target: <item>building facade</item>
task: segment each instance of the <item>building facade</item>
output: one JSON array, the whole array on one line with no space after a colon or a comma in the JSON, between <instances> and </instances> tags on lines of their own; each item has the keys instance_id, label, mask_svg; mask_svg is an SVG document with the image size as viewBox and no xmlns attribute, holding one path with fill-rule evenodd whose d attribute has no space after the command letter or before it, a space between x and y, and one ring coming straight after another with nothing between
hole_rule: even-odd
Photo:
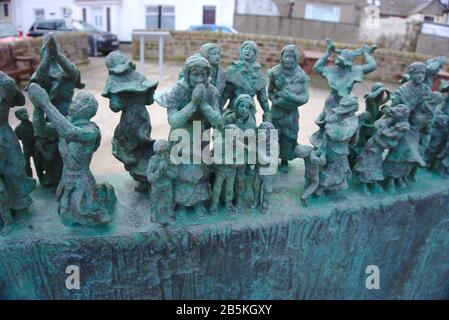
<instances>
[{"instance_id":1,"label":"building facade","mask_svg":"<svg viewBox=\"0 0 449 320\"><path fill-rule=\"evenodd\" d=\"M11 19L18 30L26 32L36 20L54 18L72 18L87 21L98 29L111 32L117 34L120 41L127 42L132 40L131 34L134 29L150 29L187 30L191 25L212 24L218 24L232 27L233 23L235 4L235 0L109 0L16 0L6 1L0 0L0 4L4 2L10 6L12 14Z\"/></svg>"}]
</instances>

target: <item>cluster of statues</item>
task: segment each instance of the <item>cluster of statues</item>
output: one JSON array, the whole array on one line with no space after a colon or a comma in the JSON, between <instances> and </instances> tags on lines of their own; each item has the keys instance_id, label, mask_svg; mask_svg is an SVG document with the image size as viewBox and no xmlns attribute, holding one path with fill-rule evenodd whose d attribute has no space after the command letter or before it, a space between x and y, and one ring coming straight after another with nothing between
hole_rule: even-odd
<instances>
[{"instance_id":1,"label":"cluster of statues","mask_svg":"<svg viewBox=\"0 0 449 320\"><path fill-rule=\"evenodd\" d=\"M258 50L256 42L246 41L240 46L240 59L223 71L220 66L221 52L219 45L211 43L203 45L197 53L187 59L175 85L164 92L155 93L159 82L149 80L137 71L133 62L120 52L111 52L105 60L109 75L102 96L108 99L111 112L122 112L112 140L113 154L137 183L136 191L149 195L155 222L168 223L176 220L176 213L181 207L192 208L198 216L217 213L222 200L226 210L233 213L244 206L243 196L249 187L253 194L252 208L259 208L262 213L269 211L274 175L262 173L268 165L267 157L275 155L281 174L289 172L289 161L298 158L304 159L305 189L299 197L305 207L310 197L327 195L338 199L352 182L359 185L362 192L393 191L415 180L418 168L427 168L449 178L449 82L442 81L439 91L432 92L433 79L447 61L441 57L411 64L396 91L392 92L381 83L375 83L365 98L366 110L358 115L359 101L352 93L354 85L363 81L365 75L376 70L377 64L372 54L377 48L366 45L356 50L338 50L332 41L328 40L326 52L315 64L314 71L327 80L330 94L316 122L318 129L310 138L311 145L298 145L299 123L299 108L309 101L309 78L299 65L300 53L296 46L288 45L280 52L280 64L268 70L268 82L257 59ZM9 109L25 105L25 98L11 78L0 71L0 212L4 235L14 226L14 216L21 212L27 212L32 202L30 195L36 184L32 176L31 160L42 187L57 187L58 212L65 225L103 226L111 222L116 199L114 188L107 183L98 184L89 168L93 154L100 146L101 136L99 128L92 120L98 110L98 103L92 94L81 90L74 98L75 90L84 88L79 71L64 55L51 34L44 38L40 65L26 88L34 109L31 122L26 109L20 108L14 113L21 122L14 131L8 124ZM203 141L195 141L195 129L203 136L211 129L215 132L257 130L257 148L263 148L265 152L258 152L255 163L248 161L248 141L235 139L232 146L240 145L246 151L243 163L233 154L224 161L208 163L202 159L194 145L201 144L201 152L217 155L224 146L225 139L214 139L211 148ZM152 140L150 116L146 108L155 101L167 111L171 137L180 128L189 135L189 163L174 163L171 157L175 141ZM263 123L256 124L256 98L263 111ZM354 62L360 58L365 62L361 65Z\"/></svg>"}]
</instances>

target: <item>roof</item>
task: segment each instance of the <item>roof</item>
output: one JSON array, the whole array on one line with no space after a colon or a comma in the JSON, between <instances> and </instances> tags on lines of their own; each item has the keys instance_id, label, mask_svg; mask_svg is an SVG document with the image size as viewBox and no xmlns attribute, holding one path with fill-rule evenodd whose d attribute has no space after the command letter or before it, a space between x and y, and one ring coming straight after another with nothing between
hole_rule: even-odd
<instances>
[{"instance_id":1,"label":"roof","mask_svg":"<svg viewBox=\"0 0 449 320\"><path fill-rule=\"evenodd\" d=\"M407 17L411 15L421 13L442 14L449 9L446 6L442 4L440 0L381 0L380 9L380 14L384 16L388 16Z\"/></svg>"}]
</instances>

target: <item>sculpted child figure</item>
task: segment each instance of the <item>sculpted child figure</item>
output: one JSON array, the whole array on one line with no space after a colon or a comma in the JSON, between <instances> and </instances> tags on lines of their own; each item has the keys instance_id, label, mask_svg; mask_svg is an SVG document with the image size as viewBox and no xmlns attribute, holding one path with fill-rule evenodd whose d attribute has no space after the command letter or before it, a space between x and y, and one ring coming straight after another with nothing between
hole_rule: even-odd
<instances>
[{"instance_id":1,"label":"sculpted child figure","mask_svg":"<svg viewBox=\"0 0 449 320\"><path fill-rule=\"evenodd\" d=\"M5 214L6 224L9 220L7 212L9 211L15 214L26 214L32 202L30 194L35 188L35 180L27 176L25 158L23 154L17 137L8 122L10 109L16 106L23 106L25 103L25 98L18 88L15 81L2 71L0 71L0 145L2 156L2 165L0 177L2 188L2 204Z\"/></svg>"},{"instance_id":2,"label":"sculpted child figure","mask_svg":"<svg viewBox=\"0 0 449 320\"><path fill-rule=\"evenodd\" d=\"M295 150L296 157L304 160L305 174L305 180L304 191L300 198L302 203L306 208L308 205L308 200L311 196L315 194L319 187L319 174L322 169L326 164L326 160L324 156L315 150L310 146L306 145L298 144Z\"/></svg>"},{"instance_id":3,"label":"sculpted child figure","mask_svg":"<svg viewBox=\"0 0 449 320\"><path fill-rule=\"evenodd\" d=\"M225 125L232 124L236 125L241 131L241 133L250 132L246 130L256 130L257 128L256 122L254 118L251 114L251 110L255 107L254 99L250 96L246 94L242 94L234 101L234 108L226 110L223 115L223 122ZM235 201L237 208L241 207L241 197L246 190L246 172L249 168L248 163L248 143L244 141L244 165L238 166L236 167L237 172L235 184Z\"/></svg>"},{"instance_id":4,"label":"sculpted child figure","mask_svg":"<svg viewBox=\"0 0 449 320\"><path fill-rule=\"evenodd\" d=\"M169 153L170 151L168 142L164 140L156 140L154 144L154 150L155 154L150 158L147 171L147 177L151 187L151 199L155 222L156 221L167 222L172 222L176 221L176 217L174 209L174 179L176 179L178 175L178 168L171 163Z\"/></svg>"},{"instance_id":5,"label":"sculpted child figure","mask_svg":"<svg viewBox=\"0 0 449 320\"><path fill-rule=\"evenodd\" d=\"M222 119L219 107L219 91L213 86L209 84L209 79L211 66L208 61L199 55L193 55L186 60L184 68L184 77L173 87L161 94L156 94L156 101L163 107L167 109L168 121L171 126L170 135L172 141L178 140L180 134L189 134L189 151L186 162L180 161L178 165L179 174L175 181L175 202L178 206L187 207L194 207L196 213L202 216L207 213L203 203L210 198L209 168L202 158L202 154L207 151L208 145L204 145L198 150L197 145L201 146L201 142L195 141L194 128L198 129L201 137L209 127L222 128ZM180 146L173 142L173 148Z\"/></svg>"},{"instance_id":6,"label":"sculpted child figure","mask_svg":"<svg viewBox=\"0 0 449 320\"><path fill-rule=\"evenodd\" d=\"M17 110L16 109L15 114L16 118L21 121L20 123L14 130L18 138L22 143L24 156L26 161L26 172L29 177L33 177L31 166L31 158L33 158L36 168L38 172L38 176L40 177L41 165L40 161L37 161L35 154L35 141L33 123L29 120L29 116L26 108L21 108Z\"/></svg>"},{"instance_id":7,"label":"sculpted child figure","mask_svg":"<svg viewBox=\"0 0 449 320\"><path fill-rule=\"evenodd\" d=\"M125 168L129 173L138 183L136 190L140 192L146 192L149 186L146 175L148 161L153 154L153 145L154 141L151 137L151 122L146 106L154 103L153 96L159 82L147 80L145 76L135 71L135 65L121 52L116 51L109 54L106 59L106 64L109 74L102 96L108 98L110 102L109 108L116 113L121 112L120 121L114 132L112 143L113 147L113 154L118 160L124 164Z\"/></svg>"},{"instance_id":8,"label":"sculpted child figure","mask_svg":"<svg viewBox=\"0 0 449 320\"><path fill-rule=\"evenodd\" d=\"M309 98L308 90L310 79L298 64L300 56L298 48L294 45L288 45L281 50L281 63L268 71L269 79L268 93L272 104L272 122L278 132L280 147L280 155L281 163L280 170L285 173L288 172L288 161L295 159L295 148L297 143L299 128L299 115L298 108L308 102Z\"/></svg>"},{"instance_id":9,"label":"sculpted child figure","mask_svg":"<svg viewBox=\"0 0 449 320\"><path fill-rule=\"evenodd\" d=\"M226 71L226 84L221 101L221 110L229 99L228 108L232 109L238 96L242 94L247 94L252 97L256 96L264 112L263 119L270 119L271 115L266 87L267 82L264 75L260 64L256 62L257 58L258 50L257 44L253 41L244 41L240 47L240 58L238 61L234 61L230 67ZM255 108L251 110L251 115L255 118L256 109Z\"/></svg>"},{"instance_id":10,"label":"sculpted child figure","mask_svg":"<svg viewBox=\"0 0 449 320\"><path fill-rule=\"evenodd\" d=\"M339 197L342 191L348 188L348 182L352 175L348 160L349 152L349 144L357 144L359 123L358 118L355 113L358 109L358 99L354 96L349 95L341 99L338 107L333 109L327 118L324 129L324 137L320 140L311 138L312 145L326 158L326 164L323 168L320 174L320 186L318 194L327 193L333 197Z\"/></svg>"},{"instance_id":11,"label":"sculpted child figure","mask_svg":"<svg viewBox=\"0 0 449 320\"><path fill-rule=\"evenodd\" d=\"M98 104L94 96L86 92L82 92L77 95L70 106L67 118L52 104L46 91L36 84L31 84L29 88L29 97L34 106L44 111L47 115L59 137L59 149L63 163L63 173L57 191L59 206L58 211L64 224L70 226L78 224L90 227L104 226L113 220L111 216L116 199L113 187L106 183L97 185L94 177L89 168L93 154L100 146L101 134L97 125L90 120L96 115Z\"/></svg>"},{"instance_id":12,"label":"sculpted child figure","mask_svg":"<svg viewBox=\"0 0 449 320\"><path fill-rule=\"evenodd\" d=\"M245 166L242 164L238 164L237 157L237 151L240 145L240 140L237 136L242 133L239 128L234 124L229 124L225 126L223 131L214 142L214 159L218 159L221 154L220 163L214 163L215 178L213 187L212 202L210 208L211 215L217 213L221 195L224 189L224 201L225 207L231 214L235 213L236 209L233 204L235 187L236 176L238 172L238 168Z\"/></svg>"},{"instance_id":13,"label":"sculpted child figure","mask_svg":"<svg viewBox=\"0 0 449 320\"><path fill-rule=\"evenodd\" d=\"M270 208L270 199L273 192L273 180L277 170L277 165L279 153L279 149L277 133L273 124L269 122L262 122L259 126L257 132L257 162L255 166L253 181L253 201L252 208L256 208L260 206L263 214L267 213ZM276 168L274 172L270 172L267 170L269 167Z\"/></svg>"},{"instance_id":14,"label":"sculpted child figure","mask_svg":"<svg viewBox=\"0 0 449 320\"><path fill-rule=\"evenodd\" d=\"M407 121L409 116L410 110L406 105L397 105L386 110L384 116L375 123L376 131L374 135L368 141L365 147L359 156L353 170L361 183L362 192L368 195L370 194L369 186L374 191L381 191L379 183L385 180L382 164L384 151L395 147L404 134L409 130L409 125Z\"/></svg>"}]
</instances>

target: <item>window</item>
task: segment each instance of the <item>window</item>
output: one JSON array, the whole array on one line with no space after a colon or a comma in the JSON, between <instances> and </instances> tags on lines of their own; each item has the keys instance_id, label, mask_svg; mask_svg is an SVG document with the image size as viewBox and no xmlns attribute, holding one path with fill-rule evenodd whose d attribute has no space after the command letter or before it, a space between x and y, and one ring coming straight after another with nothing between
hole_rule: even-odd
<instances>
[{"instance_id":1,"label":"window","mask_svg":"<svg viewBox=\"0 0 449 320\"><path fill-rule=\"evenodd\" d=\"M8 3L4 3L3 6L3 13L4 15L2 16L7 17L9 16L9 5Z\"/></svg>"},{"instance_id":2,"label":"window","mask_svg":"<svg viewBox=\"0 0 449 320\"><path fill-rule=\"evenodd\" d=\"M326 21L333 22L339 22L341 13L341 7L336 5L316 4L306 4L305 13L305 19L314 20Z\"/></svg>"},{"instance_id":3,"label":"window","mask_svg":"<svg viewBox=\"0 0 449 320\"><path fill-rule=\"evenodd\" d=\"M174 29L175 25L175 6L146 6L146 29L164 29L169 30Z\"/></svg>"},{"instance_id":4,"label":"window","mask_svg":"<svg viewBox=\"0 0 449 320\"><path fill-rule=\"evenodd\" d=\"M38 8L40 9L34 9L35 19L37 21L45 19L45 10L42 8Z\"/></svg>"},{"instance_id":5,"label":"window","mask_svg":"<svg viewBox=\"0 0 449 320\"><path fill-rule=\"evenodd\" d=\"M435 22L435 17L433 16L424 16L424 21L427 22Z\"/></svg>"},{"instance_id":6,"label":"window","mask_svg":"<svg viewBox=\"0 0 449 320\"><path fill-rule=\"evenodd\" d=\"M203 24L215 24L216 18L216 7L214 6L203 6Z\"/></svg>"},{"instance_id":7,"label":"window","mask_svg":"<svg viewBox=\"0 0 449 320\"><path fill-rule=\"evenodd\" d=\"M87 20L87 13L86 8L82 8L82 21L86 22Z\"/></svg>"},{"instance_id":8,"label":"window","mask_svg":"<svg viewBox=\"0 0 449 320\"><path fill-rule=\"evenodd\" d=\"M56 28L55 22L53 21L44 21L46 22L41 22L37 24L36 29L41 30L55 30Z\"/></svg>"},{"instance_id":9,"label":"window","mask_svg":"<svg viewBox=\"0 0 449 320\"><path fill-rule=\"evenodd\" d=\"M55 30L62 31L69 30L66 25L65 21L61 20L62 21L56 21L55 24Z\"/></svg>"}]
</instances>

